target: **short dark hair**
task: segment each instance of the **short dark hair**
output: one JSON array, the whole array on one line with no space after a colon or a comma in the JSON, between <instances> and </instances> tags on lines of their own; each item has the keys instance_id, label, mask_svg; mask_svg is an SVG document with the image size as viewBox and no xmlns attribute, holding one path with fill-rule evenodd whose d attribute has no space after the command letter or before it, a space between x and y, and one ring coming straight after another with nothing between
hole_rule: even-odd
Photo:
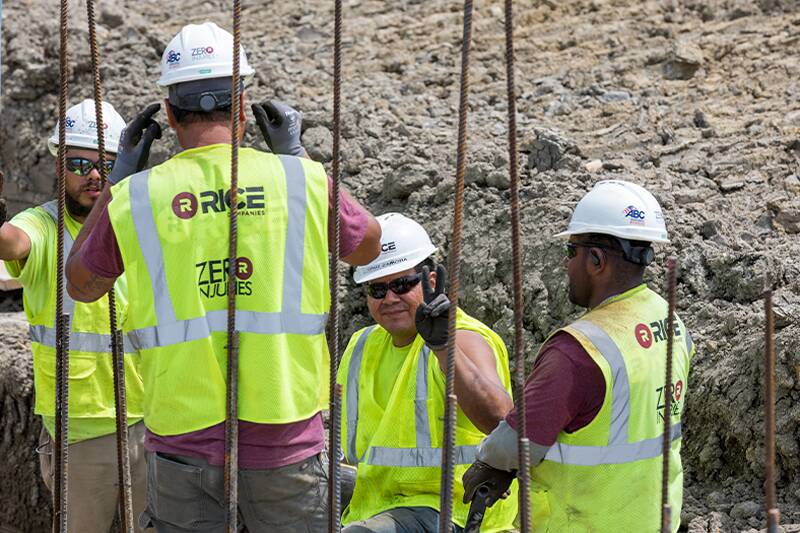
<instances>
[{"instance_id":1,"label":"short dark hair","mask_svg":"<svg viewBox=\"0 0 800 533\"><path fill-rule=\"evenodd\" d=\"M209 112L197 111L191 111L179 108L168 102L168 103L177 122L182 125L186 125L194 123L210 123L225 122L230 120L230 106L223 107Z\"/></svg>"}]
</instances>

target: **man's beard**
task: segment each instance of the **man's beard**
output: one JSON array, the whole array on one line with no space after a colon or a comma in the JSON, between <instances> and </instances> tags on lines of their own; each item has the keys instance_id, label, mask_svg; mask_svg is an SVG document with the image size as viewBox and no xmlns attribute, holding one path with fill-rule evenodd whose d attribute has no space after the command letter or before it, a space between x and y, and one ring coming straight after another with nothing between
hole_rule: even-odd
<instances>
[{"instance_id":1,"label":"man's beard","mask_svg":"<svg viewBox=\"0 0 800 533\"><path fill-rule=\"evenodd\" d=\"M65 205L68 211L73 218L86 218L91 211L92 206L87 207L82 205L76 200L69 195L65 195Z\"/></svg>"}]
</instances>

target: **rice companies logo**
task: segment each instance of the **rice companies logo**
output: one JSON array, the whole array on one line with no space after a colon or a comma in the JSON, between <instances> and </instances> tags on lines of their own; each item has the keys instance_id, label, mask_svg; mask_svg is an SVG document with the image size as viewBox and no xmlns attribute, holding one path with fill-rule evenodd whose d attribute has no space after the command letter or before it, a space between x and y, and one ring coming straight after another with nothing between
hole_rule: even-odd
<instances>
[{"instance_id":1,"label":"rice companies logo","mask_svg":"<svg viewBox=\"0 0 800 533\"><path fill-rule=\"evenodd\" d=\"M171 66L177 65L180 61L181 57L181 53L173 50L170 50L167 55L166 63Z\"/></svg>"},{"instance_id":2,"label":"rice companies logo","mask_svg":"<svg viewBox=\"0 0 800 533\"><path fill-rule=\"evenodd\" d=\"M230 262L229 257L224 259L210 260L196 263L197 284L201 294L207 298L212 298L227 295L228 281L228 274ZM236 262L235 271L234 290L237 295L247 296L252 295L252 283L250 279L253 274L253 263L248 257L239 257Z\"/></svg>"},{"instance_id":3,"label":"rice companies logo","mask_svg":"<svg viewBox=\"0 0 800 533\"><path fill-rule=\"evenodd\" d=\"M67 117L65 121L66 128L74 128L76 124L76 120L70 117Z\"/></svg>"},{"instance_id":4,"label":"rice companies logo","mask_svg":"<svg viewBox=\"0 0 800 533\"><path fill-rule=\"evenodd\" d=\"M220 213L226 212L230 208L231 202L230 190L219 189L199 192L199 198L190 192L180 192L173 198L172 205L173 214L182 219L190 219L197 214ZM246 216L261 215L265 214L265 198L263 186L239 188L237 193L239 215Z\"/></svg>"},{"instance_id":5,"label":"rice companies logo","mask_svg":"<svg viewBox=\"0 0 800 533\"><path fill-rule=\"evenodd\" d=\"M654 342L660 343L666 341L667 333L667 318L662 320L651 322L650 325L642 323L637 324L634 329L634 335L637 341L642 348L649 349ZM675 339L681 335L679 323L675 320L673 330Z\"/></svg>"},{"instance_id":6,"label":"rice companies logo","mask_svg":"<svg viewBox=\"0 0 800 533\"><path fill-rule=\"evenodd\" d=\"M210 46L206 46L204 47L200 47L192 48L192 52L191 56L193 61L204 59L209 57L213 57L214 53L214 48Z\"/></svg>"},{"instance_id":7,"label":"rice companies logo","mask_svg":"<svg viewBox=\"0 0 800 533\"><path fill-rule=\"evenodd\" d=\"M630 205L623 210L624 217L628 219L629 223L641 225L644 224L645 218L645 212L638 209L634 206Z\"/></svg>"}]
</instances>

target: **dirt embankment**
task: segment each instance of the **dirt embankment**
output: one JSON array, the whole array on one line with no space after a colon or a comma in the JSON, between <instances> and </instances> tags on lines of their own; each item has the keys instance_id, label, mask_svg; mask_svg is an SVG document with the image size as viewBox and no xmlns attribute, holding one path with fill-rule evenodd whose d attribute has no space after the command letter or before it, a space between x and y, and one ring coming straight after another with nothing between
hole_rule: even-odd
<instances>
[{"instance_id":1,"label":"dirt embankment","mask_svg":"<svg viewBox=\"0 0 800 533\"><path fill-rule=\"evenodd\" d=\"M775 0L643 1L590 0L563 2L517 2L517 76L523 211L525 323L531 357L547 333L579 314L568 302L560 246L549 237L565 226L575 202L599 179L618 178L640 182L656 194L666 214L673 243L658 250L659 264L649 269L648 279L655 288L663 286L663 258L672 253L680 259L679 309L699 348L690 379L684 423L686 491L682 526L691 531L749 531L763 526L763 355L761 290L770 285L776 292L778 371L778 462L780 502L785 521L800 522L800 269L795 258L800 254L800 25L796 2ZM350 0L345 6L343 113L345 184L372 212L402 211L423 223L446 255L450 231L455 159L461 4L442 0L410 1L400 6L380 0ZM512 326L502 9L498 3L476 3L470 109L464 257L462 262L463 306L510 340ZM54 124L58 73L57 5L41 0L6 4L3 40L3 120L0 124L0 157L10 186L6 189L16 209L51 197L54 163L43 142ZM243 43L257 72L249 91L250 99L280 98L305 111L304 141L312 156L329 163L331 155L331 83L332 3L316 0L287 3L246 3ZM155 86L158 59L166 43L182 24L210 19L230 28L228 7L217 1L186 0L179 15L156 0L99 2L105 95L127 119L146 104L164 97ZM19 466L13 471L18 487L0 489L1 506L0 521L30 532L43 524L38 511L19 511L19 505L43 505L28 442L39 428L30 417L30 387L4 389L4 406L13 405L16 418L3 416L3 435L12 435ZM76 2L72 47L71 103L90 95L89 64L83 5ZM368 322L363 296L348 277L341 294L345 335ZM12 345L0 358L0 370L21 372L20 350ZM177 148L169 133L155 148L154 159L160 162ZM0 383L29 383L30 376L0 374ZM252 122L247 141L263 148Z\"/></svg>"}]
</instances>

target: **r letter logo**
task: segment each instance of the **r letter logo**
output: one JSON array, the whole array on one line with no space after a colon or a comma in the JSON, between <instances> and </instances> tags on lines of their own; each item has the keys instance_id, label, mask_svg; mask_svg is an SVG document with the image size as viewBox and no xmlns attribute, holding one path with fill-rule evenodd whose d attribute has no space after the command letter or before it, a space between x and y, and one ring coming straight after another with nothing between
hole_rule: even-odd
<instances>
[{"instance_id":1,"label":"r letter logo","mask_svg":"<svg viewBox=\"0 0 800 533\"><path fill-rule=\"evenodd\" d=\"M652 333L650 329L646 324L640 323L635 328L635 336L637 341L643 348L648 349L652 346L653 342L653 337Z\"/></svg>"},{"instance_id":2,"label":"r letter logo","mask_svg":"<svg viewBox=\"0 0 800 533\"><path fill-rule=\"evenodd\" d=\"M187 219L191 218L196 214L198 207L198 202L196 197L190 192L183 192L178 194L173 198L172 205L172 210L176 216L182 219Z\"/></svg>"}]
</instances>

